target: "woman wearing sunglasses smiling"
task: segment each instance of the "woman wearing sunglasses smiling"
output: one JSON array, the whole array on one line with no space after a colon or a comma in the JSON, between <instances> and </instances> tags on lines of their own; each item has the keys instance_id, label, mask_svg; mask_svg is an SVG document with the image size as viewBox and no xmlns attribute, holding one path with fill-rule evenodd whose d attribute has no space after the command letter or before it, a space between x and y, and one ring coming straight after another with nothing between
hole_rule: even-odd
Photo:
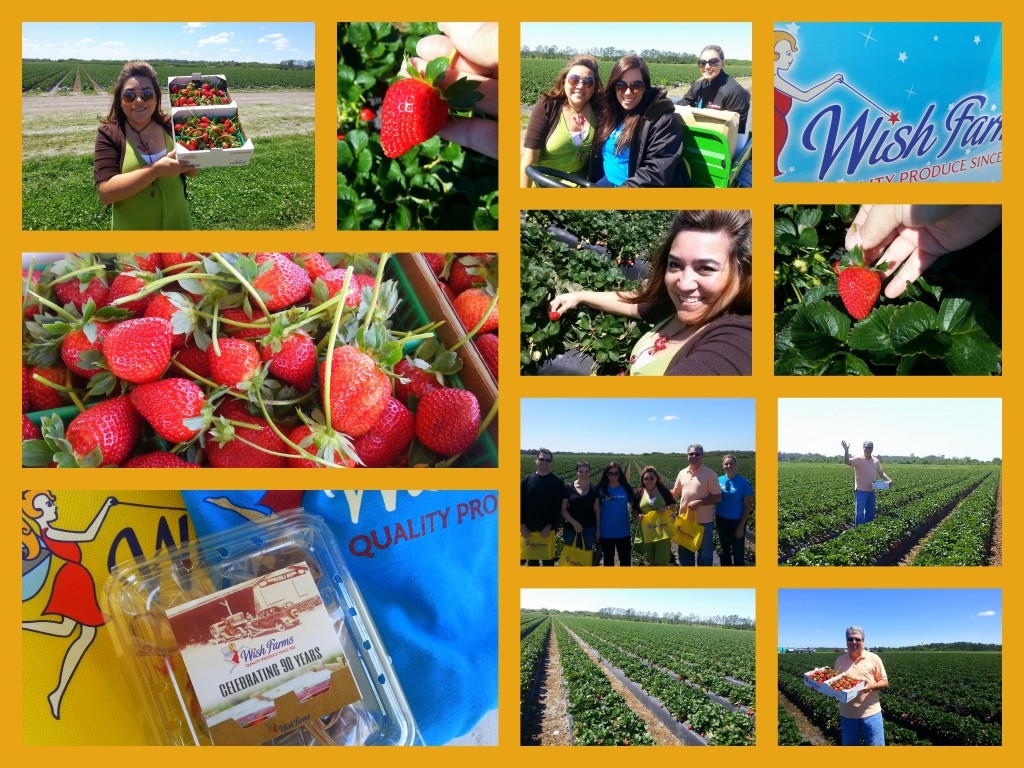
<instances>
[{"instance_id":1,"label":"woman wearing sunglasses smiling","mask_svg":"<svg viewBox=\"0 0 1024 768\"><path fill-rule=\"evenodd\" d=\"M110 111L98 130L94 153L94 180L101 203L112 206L112 230L191 230L192 222L185 191L184 174L195 176L199 169L175 159L170 118L162 112L161 94L155 70L148 62L136 61L124 65L114 89Z\"/></svg>"},{"instance_id":2,"label":"woman wearing sunglasses smiling","mask_svg":"<svg viewBox=\"0 0 1024 768\"><path fill-rule=\"evenodd\" d=\"M642 57L630 55L618 59L612 70L605 91L606 109L601 119L590 164L590 178L602 187L689 187L689 177L681 157L682 141L682 125L675 113L673 104L663 88L652 88L649 69Z\"/></svg>"},{"instance_id":3,"label":"woman wearing sunglasses smiling","mask_svg":"<svg viewBox=\"0 0 1024 768\"><path fill-rule=\"evenodd\" d=\"M532 186L525 172L530 165L537 164L572 174L583 172L589 159L603 99L597 61L590 55L582 54L573 57L561 72L552 88L544 94L533 109L524 141L524 151L521 163L521 188Z\"/></svg>"},{"instance_id":4,"label":"woman wearing sunglasses smiling","mask_svg":"<svg viewBox=\"0 0 1024 768\"><path fill-rule=\"evenodd\" d=\"M682 102L691 107L733 111L740 115L738 130L741 134L746 132L746 125L750 102L750 93L724 71L725 61L723 49L716 45L709 45L701 52L698 63L701 76L682 97Z\"/></svg>"}]
</instances>

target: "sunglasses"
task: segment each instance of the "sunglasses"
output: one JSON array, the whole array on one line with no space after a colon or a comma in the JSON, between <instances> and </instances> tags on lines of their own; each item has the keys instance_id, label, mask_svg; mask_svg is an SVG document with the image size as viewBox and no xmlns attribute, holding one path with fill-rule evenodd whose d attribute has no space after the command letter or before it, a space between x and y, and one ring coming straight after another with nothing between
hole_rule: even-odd
<instances>
[{"instance_id":1,"label":"sunglasses","mask_svg":"<svg viewBox=\"0 0 1024 768\"><path fill-rule=\"evenodd\" d=\"M542 463L551 463L552 459L551 458L547 458L537 457L537 461L541 462Z\"/></svg>"},{"instance_id":2,"label":"sunglasses","mask_svg":"<svg viewBox=\"0 0 1024 768\"><path fill-rule=\"evenodd\" d=\"M863 638L855 638L847 637L846 640L848 642L863 642Z\"/></svg>"},{"instance_id":3,"label":"sunglasses","mask_svg":"<svg viewBox=\"0 0 1024 768\"><path fill-rule=\"evenodd\" d=\"M121 97L124 104L133 104L137 98L141 98L146 103L151 102L155 97L154 91L147 89L140 92L129 90L123 91Z\"/></svg>"},{"instance_id":4,"label":"sunglasses","mask_svg":"<svg viewBox=\"0 0 1024 768\"><path fill-rule=\"evenodd\" d=\"M613 470L608 472L608 475L611 476L615 475L619 475L621 473L617 470Z\"/></svg>"},{"instance_id":5,"label":"sunglasses","mask_svg":"<svg viewBox=\"0 0 1024 768\"><path fill-rule=\"evenodd\" d=\"M697 456L701 456L704 454L697 452L689 452L687 455L691 457Z\"/></svg>"},{"instance_id":6,"label":"sunglasses","mask_svg":"<svg viewBox=\"0 0 1024 768\"><path fill-rule=\"evenodd\" d=\"M646 87L642 80L634 81L628 84L624 81L620 80L615 82L613 87L617 93L624 93L628 90L634 93L642 93Z\"/></svg>"},{"instance_id":7,"label":"sunglasses","mask_svg":"<svg viewBox=\"0 0 1024 768\"><path fill-rule=\"evenodd\" d=\"M581 83L586 87L590 88L594 86L594 79L588 76L582 77L578 75L570 75L565 79L569 84L575 86Z\"/></svg>"},{"instance_id":8,"label":"sunglasses","mask_svg":"<svg viewBox=\"0 0 1024 768\"><path fill-rule=\"evenodd\" d=\"M718 66L721 62L721 58L710 58L712 59L704 60L702 59L698 61L699 68L703 68L709 66Z\"/></svg>"}]
</instances>

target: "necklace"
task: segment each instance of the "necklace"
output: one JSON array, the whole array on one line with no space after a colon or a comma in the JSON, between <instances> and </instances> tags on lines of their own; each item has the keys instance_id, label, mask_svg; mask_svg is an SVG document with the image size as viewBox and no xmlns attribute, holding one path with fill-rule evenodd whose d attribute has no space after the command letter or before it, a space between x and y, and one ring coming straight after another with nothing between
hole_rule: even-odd
<instances>
[{"instance_id":1,"label":"necklace","mask_svg":"<svg viewBox=\"0 0 1024 768\"><path fill-rule=\"evenodd\" d=\"M577 160L582 161L585 155L584 144L587 134L587 129L588 123L581 111L576 111L571 104L566 104L574 114L572 121L572 126L568 125L570 121L563 116L566 121L566 126L572 141L576 148L576 152Z\"/></svg>"},{"instance_id":2,"label":"necklace","mask_svg":"<svg viewBox=\"0 0 1024 768\"><path fill-rule=\"evenodd\" d=\"M667 334L661 333L657 334L652 344L635 355L630 358L630 363L632 364L645 354L652 356L666 349L670 340L675 339L682 334L689 334L693 329L691 326L683 325L679 329Z\"/></svg>"},{"instance_id":3,"label":"necklace","mask_svg":"<svg viewBox=\"0 0 1024 768\"><path fill-rule=\"evenodd\" d=\"M126 124L134 131L138 138L138 150L144 155L143 159L147 167L152 164L148 158L151 154L149 144L144 139L140 131L133 126L130 121L126 120ZM150 196L154 198L156 179L150 185ZM147 129L152 122L152 117L142 128L143 131Z\"/></svg>"}]
</instances>

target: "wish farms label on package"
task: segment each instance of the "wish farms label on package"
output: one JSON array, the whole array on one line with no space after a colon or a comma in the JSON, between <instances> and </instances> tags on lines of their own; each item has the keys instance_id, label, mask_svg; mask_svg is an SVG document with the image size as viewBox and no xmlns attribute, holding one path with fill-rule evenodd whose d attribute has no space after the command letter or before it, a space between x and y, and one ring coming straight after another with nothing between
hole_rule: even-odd
<instances>
[{"instance_id":1,"label":"wish farms label on package","mask_svg":"<svg viewBox=\"0 0 1024 768\"><path fill-rule=\"evenodd\" d=\"M776 182L843 181L910 183L939 181L994 182L1002 179L1002 24L991 22L873 22L834 23L776 23L774 33L774 126L775 178Z\"/></svg>"},{"instance_id":2,"label":"wish farms label on package","mask_svg":"<svg viewBox=\"0 0 1024 768\"><path fill-rule=\"evenodd\" d=\"M208 727L230 719L246 729L277 715L276 699L292 691L301 703L329 689L332 671L348 666L340 640L305 561L167 610L170 624Z\"/></svg>"}]
</instances>

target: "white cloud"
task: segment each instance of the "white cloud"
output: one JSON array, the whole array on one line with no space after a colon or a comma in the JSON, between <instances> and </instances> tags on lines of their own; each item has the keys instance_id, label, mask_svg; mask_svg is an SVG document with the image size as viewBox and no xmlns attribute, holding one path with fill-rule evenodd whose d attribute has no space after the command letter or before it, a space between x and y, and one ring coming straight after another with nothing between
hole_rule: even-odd
<instances>
[{"instance_id":1,"label":"white cloud","mask_svg":"<svg viewBox=\"0 0 1024 768\"><path fill-rule=\"evenodd\" d=\"M974 615L977 617L989 617L997 615L995 611L990 610L988 611L982 611Z\"/></svg>"},{"instance_id":2,"label":"white cloud","mask_svg":"<svg viewBox=\"0 0 1024 768\"><path fill-rule=\"evenodd\" d=\"M278 33L273 33L259 38L258 43L263 44L269 43L275 51L287 51L290 47L290 42L286 37Z\"/></svg>"},{"instance_id":3,"label":"white cloud","mask_svg":"<svg viewBox=\"0 0 1024 768\"><path fill-rule=\"evenodd\" d=\"M194 34L198 30L207 26L207 23L201 22L187 22L182 28L183 31L188 34Z\"/></svg>"},{"instance_id":4,"label":"white cloud","mask_svg":"<svg viewBox=\"0 0 1024 768\"><path fill-rule=\"evenodd\" d=\"M272 33L262 37L257 41L260 43L268 42L275 39L284 37L281 33Z\"/></svg>"},{"instance_id":5,"label":"white cloud","mask_svg":"<svg viewBox=\"0 0 1024 768\"><path fill-rule=\"evenodd\" d=\"M233 36L233 32L225 32L198 40L196 44L201 47L206 45L219 46L228 44Z\"/></svg>"},{"instance_id":6,"label":"white cloud","mask_svg":"<svg viewBox=\"0 0 1024 768\"><path fill-rule=\"evenodd\" d=\"M663 421L673 421L678 420L679 417L675 415L669 415L663 417Z\"/></svg>"}]
</instances>

